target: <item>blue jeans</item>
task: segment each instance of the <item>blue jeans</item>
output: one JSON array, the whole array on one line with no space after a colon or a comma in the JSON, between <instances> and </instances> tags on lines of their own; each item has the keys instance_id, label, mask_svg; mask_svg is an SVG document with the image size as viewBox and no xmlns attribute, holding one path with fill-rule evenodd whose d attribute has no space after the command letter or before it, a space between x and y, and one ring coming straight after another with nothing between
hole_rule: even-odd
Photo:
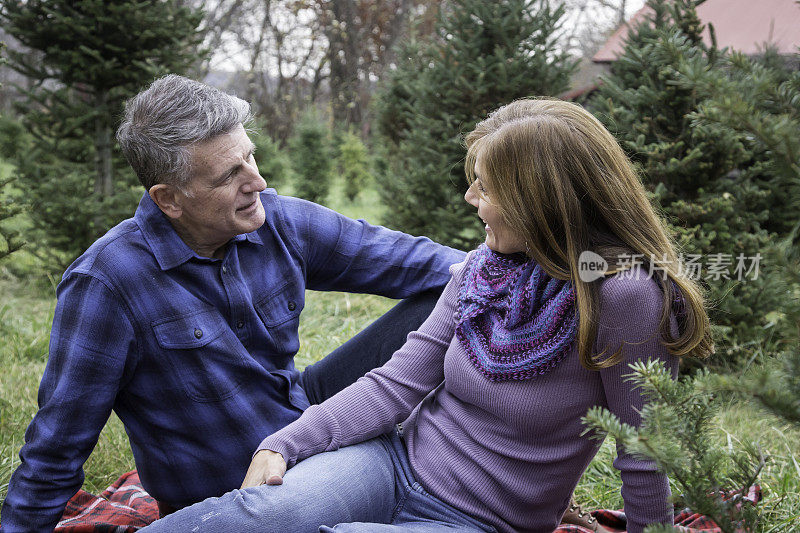
<instances>
[{"instance_id":1,"label":"blue jeans","mask_svg":"<svg viewBox=\"0 0 800 533\"><path fill-rule=\"evenodd\" d=\"M402 438L396 430L389 434L352 446L310 457L287 471L282 486L262 486L232 491L218 498L210 498L165 517L142 530L147 533L170 532L236 533L340 532L355 533L409 531L422 533L450 529L465 532L495 532L494 527L482 523L426 492L414 478Z\"/></svg>"}]
</instances>

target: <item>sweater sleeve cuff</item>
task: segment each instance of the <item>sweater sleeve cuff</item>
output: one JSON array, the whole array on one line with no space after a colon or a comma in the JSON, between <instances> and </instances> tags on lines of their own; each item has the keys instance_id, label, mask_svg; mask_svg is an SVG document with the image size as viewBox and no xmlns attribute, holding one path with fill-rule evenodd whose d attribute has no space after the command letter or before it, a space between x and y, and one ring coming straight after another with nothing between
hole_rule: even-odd
<instances>
[{"instance_id":1,"label":"sweater sleeve cuff","mask_svg":"<svg viewBox=\"0 0 800 533\"><path fill-rule=\"evenodd\" d=\"M672 525L674 512L670 499L671 493L667 476L660 472L626 472L621 472L623 484L622 493L625 504L625 511L628 521L626 530L630 533L641 533L648 524L661 524Z\"/></svg>"},{"instance_id":2,"label":"sweater sleeve cuff","mask_svg":"<svg viewBox=\"0 0 800 533\"><path fill-rule=\"evenodd\" d=\"M339 445L339 428L335 418L319 405L313 405L307 409L301 418L277 432L264 439L258 447L255 453L265 449L282 454L288 469L298 462L312 455L327 451L338 449Z\"/></svg>"}]
</instances>

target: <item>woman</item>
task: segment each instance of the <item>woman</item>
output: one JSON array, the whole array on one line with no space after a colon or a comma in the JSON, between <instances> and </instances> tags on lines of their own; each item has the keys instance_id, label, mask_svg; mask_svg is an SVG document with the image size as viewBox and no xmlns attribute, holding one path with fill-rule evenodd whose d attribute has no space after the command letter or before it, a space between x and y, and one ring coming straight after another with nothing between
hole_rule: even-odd
<instances>
[{"instance_id":1,"label":"woman","mask_svg":"<svg viewBox=\"0 0 800 533\"><path fill-rule=\"evenodd\" d=\"M577 105L555 100L518 100L495 111L467 136L466 171L471 184L465 197L486 225L486 242L452 270L453 277L429 318L385 366L373 371L325 403L309 408L299 420L265 439L254 458L242 489L202 502L154 524L151 531L317 531L430 531L448 527L466 531L514 531L551 532L558 524L578 480L600 445L584 433L581 418L592 405L606 406L624 422L638 426L643 397L624 377L631 362L654 357L676 372L679 356L705 357L712 350L708 320L698 286L681 275L679 258L661 220L656 216L632 167L613 137L594 117ZM648 523L672 523L667 479L651 464L620 451L614 464L621 472L629 532L640 532ZM579 258L585 250L600 255L609 265L601 279L585 282ZM658 258L653 278L647 265L631 267L630 257Z\"/></svg>"}]
</instances>

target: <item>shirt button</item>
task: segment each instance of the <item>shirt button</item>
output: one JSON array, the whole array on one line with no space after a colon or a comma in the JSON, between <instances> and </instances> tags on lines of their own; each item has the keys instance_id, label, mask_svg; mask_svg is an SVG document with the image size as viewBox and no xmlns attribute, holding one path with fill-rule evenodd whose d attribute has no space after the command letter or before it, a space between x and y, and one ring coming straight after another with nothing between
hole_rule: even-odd
<instances>
[{"instance_id":1,"label":"shirt button","mask_svg":"<svg viewBox=\"0 0 800 533\"><path fill-rule=\"evenodd\" d=\"M237 320L236 326L239 330L240 329L244 326L244 324L243 320L239 320L238 322Z\"/></svg>"},{"instance_id":2,"label":"shirt button","mask_svg":"<svg viewBox=\"0 0 800 533\"><path fill-rule=\"evenodd\" d=\"M228 270L226 266L222 266L222 272L223 274L227 274Z\"/></svg>"},{"instance_id":3,"label":"shirt button","mask_svg":"<svg viewBox=\"0 0 800 533\"><path fill-rule=\"evenodd\" d=\"M203 332L201 329L197 328L194 331L194 336L198 339L199 339L203 336Z\"/></svg>"},{"instance_id":4,"label":"shirt button","mask_svg":"<svg viewBox=\"0 0 800 533\"><path fill-rule=\"evenodd\" d=\"M293 311L296 309L296 305L294 301L289 301L287 306L289 311Z\"/></svg>"}]
</instances>

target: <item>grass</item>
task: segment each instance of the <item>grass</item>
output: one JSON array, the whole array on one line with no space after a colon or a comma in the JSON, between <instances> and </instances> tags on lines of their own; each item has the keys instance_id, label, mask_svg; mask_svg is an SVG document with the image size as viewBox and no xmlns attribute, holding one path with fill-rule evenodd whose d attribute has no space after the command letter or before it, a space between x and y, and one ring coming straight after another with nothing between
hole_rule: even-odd
<instances>
[{"instance_id":1,"label":"grass","mask_svg":"<svg viewBox=\"0 0 800 533\"><path fill-rule=\"evenodd\" d=\"M17 454L23 443L25 429L37 410L36 399L38 384L45 367L50 325L55 304L53 282L44 277L22 281L17 273L29 267L30 257L21 255L9 258L17 268L0 270L0 369L0 501L4 500L10 475L20 463ZM800 517L800 428L789 426L746 404L734 402L726 406L718 417L714 435L720 446L733 446L749 440L757 440L770 457L760 479L764 494L763 511L768 523L767 532L792 531ZM296 361L299 368L318 360L341 344L390 307L394 301L374 296L308 291L300 328L301 347ZM86 477L83 489L98 494L122 473L135 467L125 433L119 420L112 415L85 467ZM576 499L587 508L622 508L620 476L611 464L616 454L614 443L608 438L585 473L576 491ZM362 217L372 222L380 221L380 208L375 191L367 191L351 205L335 189L329 206L355 217Z\"/></svg>"},{"instance_id":2,"label":"grass","mask_svg":"<svg viewBox=\"0 0 800 533\"><path fill-rule=\"evenodd\" d=\"M758 481L762 490L763 500L759 504L763 522L769 525L760 530L766 533L797 532L800 521L800 427L789 425L747 403L732 400L718 414L713 432L713 442L720 448L741 449L745 443L757 442L767 459ZM586 470L575 492L576 500L586 507L619 509L624 505L620 494L621 480L618 471L613 468L612 463L616 454L613 439L606 439L597 455ZM673 483L672 494L678 496L680 492Z\"/></svg>"},{"instance_id":3,"label":"grass","mask_svg":"<svg viewBox=\"0 0 800 533\"><path fill-rule=\"evenodd\" d=\"M387 311L396 301L377 296L331 292L306 291L306 305L301 316L300 331L300 349L295 359L298 368L302 368L319 360L352 337L372 321Z\"/></svg>"},{"instance_id":4,"label":"grass","mask_svg":"<svg viewBox=\"0 0 800 533\"><path fill-rule=\"evenodd\" d=\"M12 279L0 280L0 293L4 294L0 308L0 336L4 340L0 352L0 366L3 370L0 374L0 498L4 498L9 478L19 461L16 454L22 444L24 431L36 411L36 394L39 380L44 369L49 337L49 326L52 319L53 299L31 285L22 285Z\"/></svg>"},{"instance_id":5,"label":"grass","mask_svg":"<svg viewBox=\"0 0 800 533\"><path fill-rule=\"evenodd\" d=\"M797 531L800 520L800 427L789 425L748 404L734 402L717 417L718 429L722 446L740 448L745 442L757 442L762 449L767 461L759 480L765 498L761 504L764 522L771 525L764 532Z\"/></svg>"}]
</instances>

